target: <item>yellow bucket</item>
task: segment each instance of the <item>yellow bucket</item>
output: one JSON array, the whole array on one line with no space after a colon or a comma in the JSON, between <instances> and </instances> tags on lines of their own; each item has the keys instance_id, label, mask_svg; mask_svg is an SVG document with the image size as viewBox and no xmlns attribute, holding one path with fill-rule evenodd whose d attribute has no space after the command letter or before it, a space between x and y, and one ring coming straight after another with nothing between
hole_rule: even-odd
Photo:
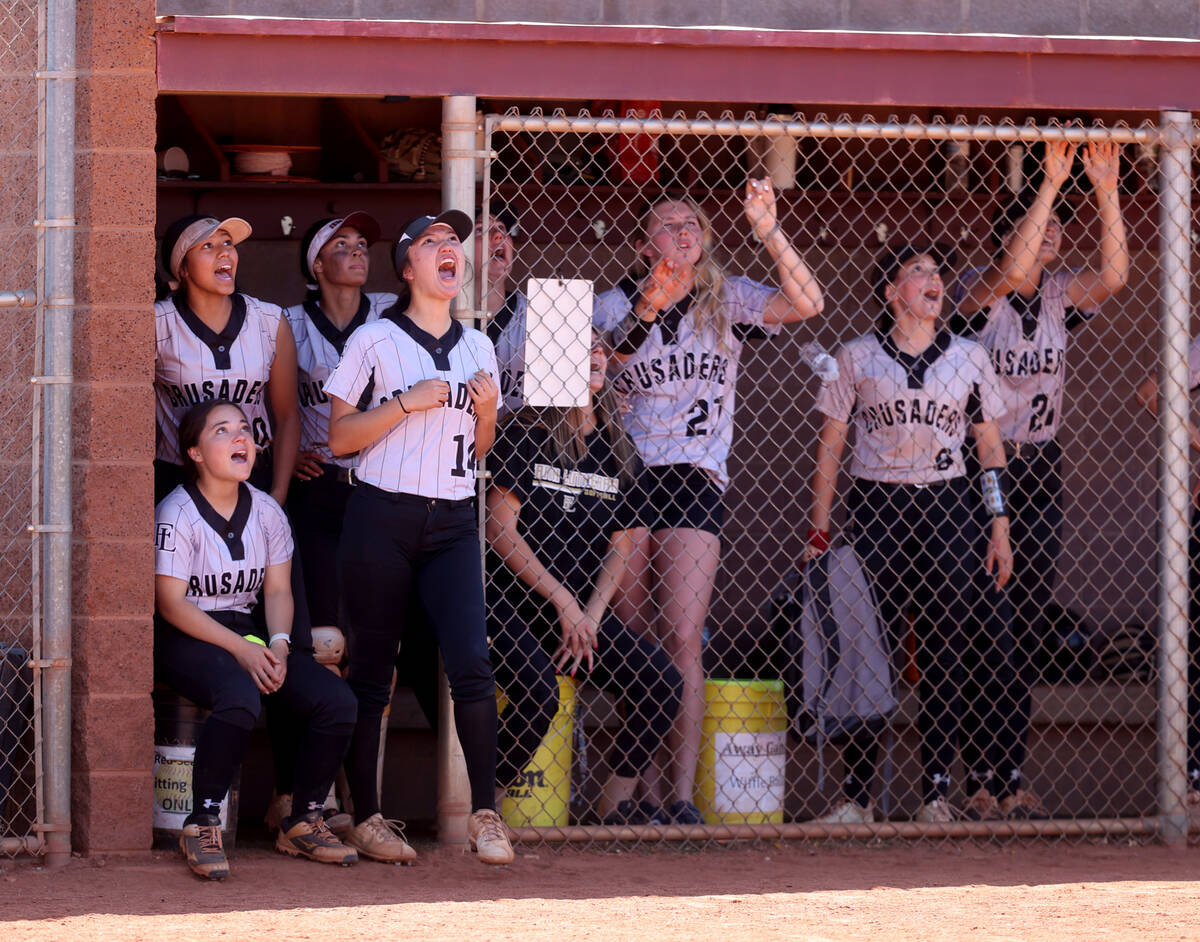
<instances>
[{"instance_id":1,"label":"yellow bucket","mask_svg":"<svg viewBox=\"0 0 1200 942\"><path fill-rule=\"evenodd\" d=\"M786 757L787 717L782 681L734 680L708 680L705 687L707 708L704 723L694 800L708 824L741 824L782 823L786 780Z\"/></svg>"},{"instance_id":2,"label":"yellow bucket","mask_svg":"<svg viewBox=\"0 0 1200 942\"><path fill-rule=\"evenodd\" d=\"M544 827L568 825L576 702L577 698L576 681L571 677L558 676L559 705L546 734L531 760L515 782L510 783L499 812L512 827L531 826ZM498 708L501 715L509 704L503 694L498 692Z\"/></svg>"}]
</instances>

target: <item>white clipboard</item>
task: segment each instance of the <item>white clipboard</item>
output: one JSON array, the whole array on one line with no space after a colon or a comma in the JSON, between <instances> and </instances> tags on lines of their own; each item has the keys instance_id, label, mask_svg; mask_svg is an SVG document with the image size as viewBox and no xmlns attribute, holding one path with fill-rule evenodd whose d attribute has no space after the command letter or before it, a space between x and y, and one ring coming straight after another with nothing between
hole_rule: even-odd
<instances>
[{"instance_id":1,"label":"white clipboard","mask_svg":"<svg viewBox=\"0 0 1200 942\"><path fill-rule=\"evenodd\" d=\"M585 405L588 400L594 290L593 282L584 279L532 278L527 281L527 314L523 395L526 405L537 407L571 407Z\"/></svg>"}]
</instances>

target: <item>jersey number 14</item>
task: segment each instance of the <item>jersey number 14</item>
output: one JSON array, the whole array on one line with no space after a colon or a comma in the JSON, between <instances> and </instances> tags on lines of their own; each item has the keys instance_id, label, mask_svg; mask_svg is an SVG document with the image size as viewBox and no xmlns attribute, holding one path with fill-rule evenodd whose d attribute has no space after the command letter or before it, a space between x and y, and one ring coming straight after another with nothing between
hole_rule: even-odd
<instances>
[{"instance_id":1,"label":"jersey number 14","mask_svg":"<svg viewBox=\"0 0 1200 942\"><path fill-rule=\"evenodd\" d=\"M469 473L473 475L477 467L477 461L473 442L468 445L465 435L457 435L452 437L456 447L456 459L455 464L450 471L451 477L466 477Z\"/></svg>"}]
</instances>

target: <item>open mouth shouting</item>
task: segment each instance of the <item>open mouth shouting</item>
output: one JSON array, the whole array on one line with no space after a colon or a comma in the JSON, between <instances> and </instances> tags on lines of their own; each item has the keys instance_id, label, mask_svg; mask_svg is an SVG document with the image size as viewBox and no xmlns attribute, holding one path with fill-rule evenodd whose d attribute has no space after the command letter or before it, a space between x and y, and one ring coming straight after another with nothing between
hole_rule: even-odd
<instances>
[{"instance_id":1,"label":"open mouth shouting","mask_svg":"<svg viewBox=\"0 0 1200 942\"><path fill-rule=\"evenodd\" d=\"M928 286L922 293L920 297L924 303L923 305L927 313L934 316L940 313L944 292L943 286L939 283L935 283Z\"/></svg>"},{"instance_id":2,"label":"open mouth shouting","mask_svg":"<svg viewBox=\"0 0 1200 942\"><path fill-rule=\"evenodd\" d=\"M454 251L446 251L438 255L437 272L439 281L448 286L457 285L458 279L459 259Z\"/></svg>"}]
</instances>

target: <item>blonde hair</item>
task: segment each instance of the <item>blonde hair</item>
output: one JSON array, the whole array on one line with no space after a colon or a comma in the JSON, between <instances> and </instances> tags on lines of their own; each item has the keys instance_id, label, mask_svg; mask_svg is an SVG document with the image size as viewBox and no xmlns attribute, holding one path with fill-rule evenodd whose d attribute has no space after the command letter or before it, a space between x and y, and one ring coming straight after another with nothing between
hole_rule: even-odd
<instances>
[{"instance_id":1,"label":"blonde hair","mask_svg":"<svg viewBox=\"0 0 1200 942\"><path fill-rule=\"evenodd\" d=\"M722 352L727 353L727 336L730 326L723 299L723 295L726 273L719 257L720 251L714 243L711 220L696 202L685 196L664 196L650 202L640 220L638 240L645 240L650 234L648 226L655 211L666 204L675 203L686 207L694 214L701 229L701 256L696 264L693 283L696 296L694 313L697 330L702 330L711 327L715 332ZM652 267L642 253L638 252L632 271L639 283L650 273Z\"/></svg>"},{"instance_id":2,"label":"blonde hair","mask_svg":"<svg viewBox=\"0 0 1200 942\"><path fill-rule=\"evenodd\" d=\"M583 430L583 410L578 407L534 407L526 406L509 420L529 428L540 428L546 431L551 445L554 461L574 468L587 454L588 450ZM606 380L604 387L594 396L593 407L598 429L609 443L617 462L617 474L623 485L631 485L636 478L637 464L637 453L621 422L617 397Z\"/></svg>"}]
</instances>

